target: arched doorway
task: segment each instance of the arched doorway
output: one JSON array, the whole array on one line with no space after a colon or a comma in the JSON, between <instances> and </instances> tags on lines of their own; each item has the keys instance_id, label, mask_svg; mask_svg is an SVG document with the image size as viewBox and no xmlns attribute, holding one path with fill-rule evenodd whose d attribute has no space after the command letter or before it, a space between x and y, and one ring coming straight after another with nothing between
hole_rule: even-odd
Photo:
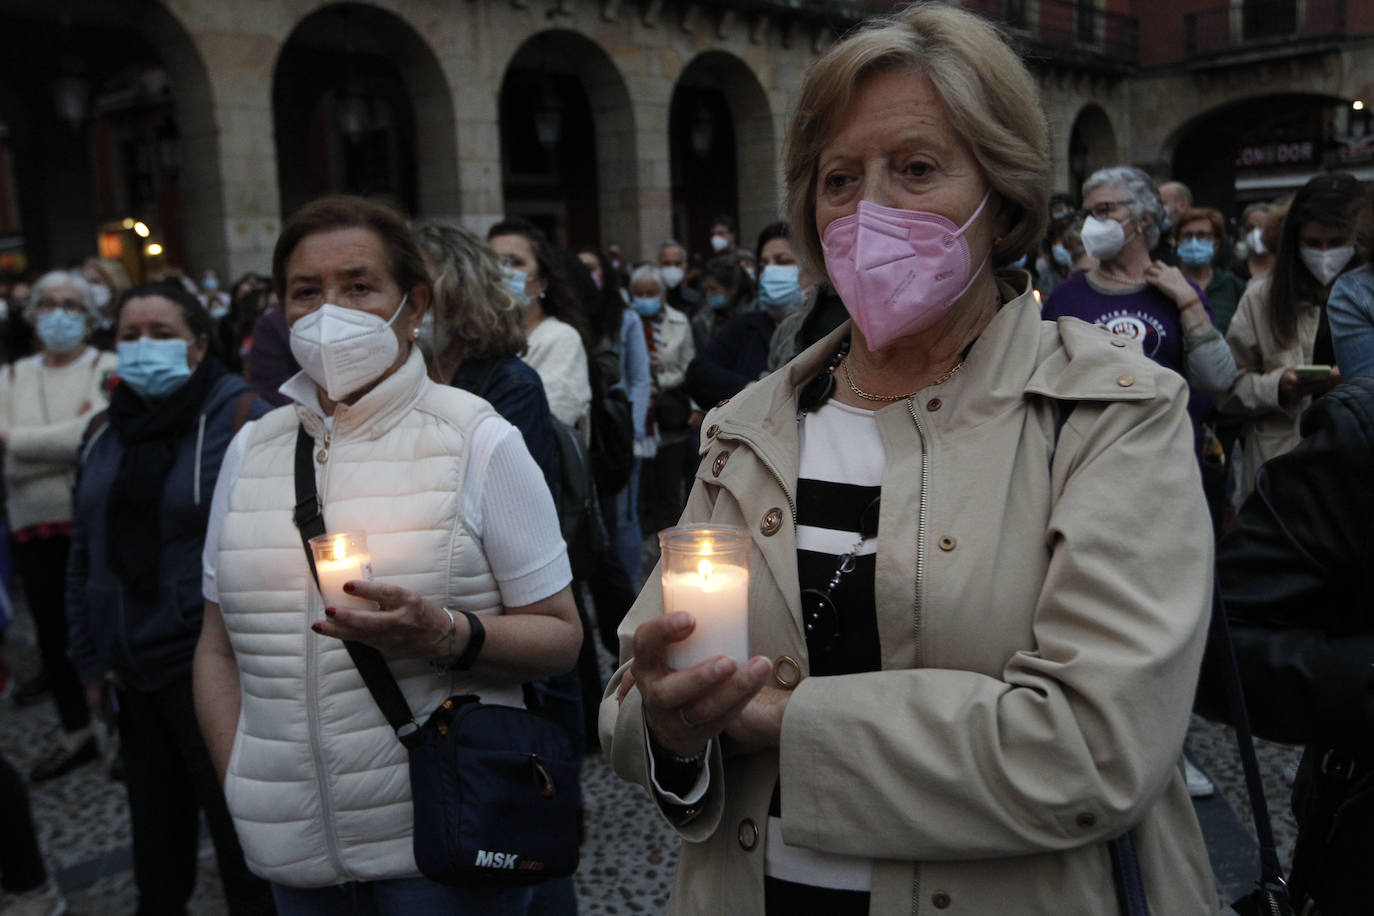
<instances>
[{"instance_id":1,"label":"arched doorway","mask_svg":"<svg viewBox=\"0 0 1374 916\"><path fill-rule=\"evenodd\" d=\"M6 160L0 171L0 263L7 269L45 270L97 254L121 260L132 278L139 280L168 266L223 267L213 259L218 247L187 230L187 224L210 216L213 206L204 194L192 200L186 189L202 176L201 163L189 164L183 154L187 137L201 137L209 120L209 88L203 63L184 29L160 5L152 4L136 21L106 3L81 0L57 5L29 0L12 0L0 15L0 34L6 35L6 53L0 56L0 117ZM131 231L136 223L146 227L146 236Z\"/></svg>"},{"instance_id":2,"label":"arched doorway","mask_svg":"<svg viewBox=\"0 0 1374 916\"><path fill-rule=\"evenodd\" d=\"M600 46L578 33L552 29L532 36L514 54L502 80L499 99L503 195L507 215L523 217L540 226L555 244L566 247L599 246L637 236L633 200L639 167L629 92L619 71Z\"/></svg>"},{"instance_id":3,"label":"arched doorway","mask_svg":"<svg viewBox=\"0 0 1374 916\"><path fill-rule=\"evenodd\" d=\"M1090 104L1081 109L1074 121L1070 136L1069 151L1070 192L1076 197L1080 196L1083 183L1095 170L1122 163L1119 146L1109 118L1104 110L1096 104Z\"/></svg>"},{"instance_id":4,"label":"arched doorway","mask_svg":"<svg viewBox=\"0 0 1374 916\"><path fill-rule=\"evenodd\" d=\"M1273 200L1297 190L1313 175L1328 169L1348 169L1366 181L1374 177L1374 159L1367 148L1362 156L1351 156L1350 142L1371 133L1368 113L1352 110L1349 101L1327 95L1291 93L1256 97L1229 104L1202 114L1179 129L1172 143L1173 177L1189 185L1195 201L1233 215L1251 202Z\"/></svg>"},{"instance_id":5,"label":"arched doorway","mask_svg":"<svg viewBox=\"0 0 1374 916\"><path fill-rule=\"evenodd\" d=\"M743 61L725 52L713 51L699 55L685 68L675 87L669 113L669 132L672 163L672 222L674 234L694 251L707 251L712 220L723 214L737 219L740 244L749 249L759 229L778 218L778 161L772 116L766 95L756 76Z\"/></svg>"},{"instance_id":6,"label":"arched doorway","mask_svg":"<svg viewBox=\"0 0 1374 916\"><path fill-rule=\"evenodd\" d=\"M407 214L456 214L457 145L450 91L436 57L421 35L393 14L365 4L338 4L324 7L302 20L285 41L273 75L273 105L282 214L287 216L307 201L326 193L352 193L383 200Z\"/></svg>"}]
</instances>

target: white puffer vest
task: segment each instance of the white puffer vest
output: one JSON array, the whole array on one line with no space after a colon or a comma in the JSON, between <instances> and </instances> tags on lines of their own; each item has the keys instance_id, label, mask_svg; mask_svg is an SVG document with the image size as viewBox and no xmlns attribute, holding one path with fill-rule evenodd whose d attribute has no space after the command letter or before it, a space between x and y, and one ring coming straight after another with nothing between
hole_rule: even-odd
<instances>
[{"instance_id":1,"label":"white puffer vest","mask_svg":"<svg viewBox=\"0 0 1374 916\"><path fill-rule=\"evenodd\" d=\"M484 401L466 392L430 382L417 349L400 369L354 405L339 405L328 437L318 414L300 407L283 407L257 421L229 501L217 564L221 609L240 672L242 707L226 778L225 794L250 869L262 877L288 886L309 887L418 875L412 848L412 806L406 753L381 714L341 642L311 633L311 623L323 617L323 602L313 582L292 513L295 504L293 462L298 420L315 437L317 486L329 531L364 530L376 578L412 589L437 604L488 614L502 613L499 590L480 545L461 516L462 494L472 431L495 411ZM425 660L395 660L390 665L415 717L421 721L452 693L477 693L487 701L522 706L519 686L492 686L466 675L437 676Z\"/></svg>"}]
</instances>

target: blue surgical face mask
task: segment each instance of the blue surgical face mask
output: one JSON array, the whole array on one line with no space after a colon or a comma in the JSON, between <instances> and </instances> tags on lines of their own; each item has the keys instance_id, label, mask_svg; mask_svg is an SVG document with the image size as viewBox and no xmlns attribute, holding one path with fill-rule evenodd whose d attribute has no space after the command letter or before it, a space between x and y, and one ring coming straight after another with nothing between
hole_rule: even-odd
<instances>
[{"instance_id":1,"label":"blue surgical face mask","mask_svg":"<svg viewBox=\"0 0 1374 916\"><path fill-rule=\"evenodd\" d=\"M1214 247L1212 242L1199 239L1185 239L1178 244L1177 249L1178 257L1183 264L1191 266L1201 266L1210 263L1214 254Z\"/></svg>"},{"instance_id":2,"label":"blue surgical face mask","mask_svg":"<svg viewBox=\"0 0 1374 916\"><path fill-rule=\"evenodd\" d=\"M180 338L158 340L142 337L133 341L120 341L117 345L118 358L117 373L121 380L141 396L148 399L165 397L180 388L192 374L187 362L188 342Z\"/></svg>"},{"instance_id":3,"label":"blue surgical face mask","mask_svg":"<svg viewBox=\"0 0 1374 916\"><path fill-rule=\"evenodd\" d=\"M1060 244L1052 245L1051 251L1054 262L1064 268L1072 268L1073 261L1070 253L1066 247Z\"/></svg>"},{"instance_id":4,"label":"blue surgical face mask","mask_svg":"<svg viewBox=\"0 0 1374 916\"><path fill-rule=\"evenodd\" d=\"M85 315L62 308L56 308L39 315L36 324L36 331L48 351L60 354L69 352L81 345L85 339L87 325Z\"/></svg>"},{"instance_id":5,"label":"blue surgical face mask","mask_svg":"<svg viewBox=\"0 0 1374 916\"><path fill-rule=\"evenodd\" d=\"M632 301L632 306L637 313L643 318L651 318L659 313L662 307L662 299L655 297L635 297Z\"/></svg>"},{"instance_id":6,"label":"blue surgical face mask","mask_svg":"<svg viewBox=\"0 0 1374 916\"><path fill-rule=\"evenodd\" d=\"M512 267L502 265L501 269L503 285L521 307L527 306L529 301L526 291L527 276L521 271Z\"/></svg>"},{"instance_id":7,"label":"blue surgical face mask","mask_svg":"<svg viewBox=\"0 0 1374 916\"><path fill-rule=\"evenodd\" d=\"M759 280L759 303L765 309L772 312L790 312L800 305L804 296L799 284L799 266L770 264L764 267Z\"/></svg>"},{"instance_id":8,"label":"blue surgical face mask","mask_svg":"<svg viewBox=\"0 0 1374 916\"><path fill-rule=\"evenodd\" d=\"M729 298L721 293L716 295L708 295L706 298L707 305L714 310L724 310L729 304Z\"/></svg>"}]
</instances>

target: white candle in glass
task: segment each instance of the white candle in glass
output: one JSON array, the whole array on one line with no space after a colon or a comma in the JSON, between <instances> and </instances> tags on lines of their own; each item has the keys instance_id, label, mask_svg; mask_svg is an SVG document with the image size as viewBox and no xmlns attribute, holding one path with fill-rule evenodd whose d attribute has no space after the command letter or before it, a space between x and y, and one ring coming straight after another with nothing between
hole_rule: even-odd
<instances>
[{"instance_id":1,"label":"white candle in glass","mask_svg":"<svg viewBox=\"0 0 1374 916\"><path fill-rule=\"evenodd\" d=\"M348 594L343 588L346 581L371 580L372 574L369 554L359 550L357 545L358 537L345 534L337 534L311 540L316 550L316 567L320 588L326 607L350 609L375 609L375 602Z\"/></svg>"},{"instance_id":2,"label":"white candle in glass","mask_svg":"<svg viewBox=\"0 0 1374 916\"><path fill-rule=\"evenodd\" d=\"M665 571L663 575L664 611L669 614L684 610L694 616L696 626L687 639L672 644L668 651L668 667L672 670L683 670L720 655L728 656L742 666L748 659L748 568L701 558L696 569L677 572Z\"/></svg>"}]
</instances>

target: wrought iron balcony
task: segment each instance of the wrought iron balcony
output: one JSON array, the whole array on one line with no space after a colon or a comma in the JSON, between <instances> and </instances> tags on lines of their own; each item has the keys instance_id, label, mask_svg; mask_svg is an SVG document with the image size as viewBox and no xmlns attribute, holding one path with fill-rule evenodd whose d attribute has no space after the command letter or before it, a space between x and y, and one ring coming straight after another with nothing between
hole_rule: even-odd
<instances>
[{"instance_id":1,"label":"wrought iron balcony","mask_svg":"<svg viewBox=\"0 0 1374 916\"><path fill-rule=\"evenodd\" d=\"M1091 0L965 0L964 7L1007 26L1011 32L1027 43L1030 56L1092 65L1117 70L1134 68L1139 63L1139 23L1136 17L1098 9Z\"/></svg>"},{"instance_id":2,"label":"wrought iron balcony","mask_svg":"<svg viewBox=\"0 0 1374 916\"><path fill-rule=\"evenodd\" d=\"M1342 37L1346 32L1345 0L1246 0L1238 6L1224 6L1184 14L1184 47L1188 57L1204 56L1290 45L1294 40L1335 38Z\"/></svg>"}]
</instances>

